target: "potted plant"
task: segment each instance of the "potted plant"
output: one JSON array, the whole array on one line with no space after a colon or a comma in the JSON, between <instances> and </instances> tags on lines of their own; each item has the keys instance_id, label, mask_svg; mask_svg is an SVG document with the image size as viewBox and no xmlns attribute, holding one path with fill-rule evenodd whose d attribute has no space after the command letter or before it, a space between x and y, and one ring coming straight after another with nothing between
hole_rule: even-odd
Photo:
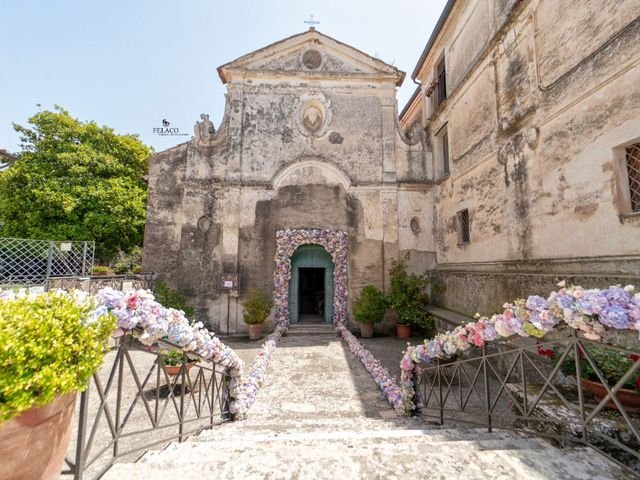
<instances>
[{"instance_id":1,"label":"potted plant","mask_svg":"<svg viewBox=\"0 0 640 480\"><path fill-rule=\"evenodd\" d=\"M197 361L189 360L185 363L184 358L184 354L182 350L177 348L172 348L174 349L160 350L159 349L158 354L162 362L161 364L164 371L170 376L175 376L181 373L183 364L184 364L187 371L191 369L196 362Z\"/></svg>"},{"instance_id":2,"label":"potted plant","mask_svg":"<svg viewBox=\"0 0 640 480\"><path fill-rule=\"evenodd\" d=\"M249 326L249 336L250 340L257 340L261 338L262 334L262 326L268 317L273 306L273 302L262 290L255 288L251 288L243 305L243 316L244 322Z\"/></svg>"},{"instance_id":3,"label":"potted plant","mask_svg":"<svg viewBox=\"0 0 640 480\"><path fill-rule=\"evenodd\" d=\"M596 401L600 402L607 394L607 390L584 354L582 348L586 348L587 352L606 381L609 387L613 387L632 367L634 363L640 359L640 351L636 354L628 354L606 347L590 346L588 347L580 347L580 365L583 389L591 393ZM621 404L629 411L635 413L640 413L640 370L636 370L627 380L622 388L618 390L616 395ZM561 366L561 371L568 376L576 376L574 353L570 352ZM550 357L552 364L555 365L561 355L556 349L538 349L539 354ZM610 400L606 406L616 409L616 403Z\"/></svg>"},{"instance_id":4,"label":"potted plant","mask_svg":"<svg viewBox=\"0 0 640 480\"><path fill-rule=\"evenodd\" d=\"M0 450L3 460L0 464L0 478L34 478L43 479L58 478L65 456L71 432L71 421L74 415L76 393L85 389L93 372L100 366L107 350L106 342L114 330L117 319L103 307L97 308L93 297L80 293L69 294L59 291L34 294L0 291L0 408Z\"/></svg>"},{"instance_id":5,"label":"potted plant","mask_svg":"<svg viewBox=\"0 0 640 480\"><path fill-rule=\"evenodd\" d=\"M105 276L109 274L110 270L108 266L99 265L95 265L97 266L94 266L92 271L94 276Z\"/></svg>"},{"instance_id":6,"label":"potted plant","mask_svg":"<svg viewBox=\"0 0 640 480\"><path fill-rule=\"evenodd\" d=\"M429 281L426 276L407 273L403 262L399 262L394 264L390 272L390 288L387 296L389 305L397 317L396 329L398 338L410 338L412 331L411 326L413 325L428 329L433 327L433 322L430 316L425 309L427 301L427 295L426 291Z\"/></svg>"},{"instance_id":7,"label":"potted plant","mask_svg":"<svg viewBox=\"0 0 640 480\"><path fill-rule=\"evenodd\" d=\"M387 306L387 302L384 293L373 285L367 283L363 288L360 294L355 300L353 310L353 314L354 320L360 324L361 334L362 338L369 338L373 337L373 324L382 320Z\"/></svg>"}]
</instances>

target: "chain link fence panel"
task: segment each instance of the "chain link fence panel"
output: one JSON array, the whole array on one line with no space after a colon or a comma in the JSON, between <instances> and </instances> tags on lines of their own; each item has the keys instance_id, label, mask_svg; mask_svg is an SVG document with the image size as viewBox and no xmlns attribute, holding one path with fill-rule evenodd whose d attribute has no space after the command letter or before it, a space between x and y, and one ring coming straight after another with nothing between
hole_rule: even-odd
<instances>
[{"instance_id":1,"label":"chain link fence panel","mask_svg":"<svg viewBox=\"0 0 640 480\"><path fill-rule=\"evenodd\" d=\"M9 238L0 238L0 288L8 288L21 287L25 288L38 287L48 289L52 279L62 277L91 277L94 261L95 241L57 241Z\"/></svg>"}]
</instances>

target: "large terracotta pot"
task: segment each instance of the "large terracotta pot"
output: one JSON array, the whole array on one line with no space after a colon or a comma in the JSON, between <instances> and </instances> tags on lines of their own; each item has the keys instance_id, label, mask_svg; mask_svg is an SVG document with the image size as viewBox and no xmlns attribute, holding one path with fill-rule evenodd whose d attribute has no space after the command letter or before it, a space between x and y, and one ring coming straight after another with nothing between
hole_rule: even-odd
<instances>
[{"instance_id":1,"label":"large terracotta pot","mask_svg":"<svg viewBox=\"0 0 640 480\"><path fill-rule=\"evenodd\" d=\"M396 326L397 337L401 339L407 339L411 337L411 325L403 324L399 324L399 322Z\"/></svg>"},{"instance_id":2,"label":"large terracotta pot","mask_svg":"<svg viewBox=\"0 0 640 480\"><path fill-rule=\"evenodd\" d=\"M631 413L640 413L640 395L633 390L623 388L618 391L616 395L621 404ZM599 402L607 395L607 391L604 385L597 381L582 379L582 385L584 389L592 393L597 402ZM611 408L618 409L614 401L608 401L607 406Z\"/></svg>"},{"instance_id":3,"label":"large terracotta pot","mask_svg":"<svg viewBox=\"0 0 640 480\"><path fill-rule=\"evenodd\" d=\"M362 338L372 338L373 336L373 324L371 323L360 323L360 327L361 335Z\"/></svg>"},{"instance_id":4,"label":"large terracotta pot","mask_svg":"<svg viewBox=\"0 0 640 480\"><path fill-rule=\"evenodd\" d=\"M70 438L72 421L74 414L76 392L56 397L51 403L44 406L31 408L23 413L0 424L0 478L4 480L39 480L58 479L62 469Z\"/></svg>"},{"instance_id":5,"label":"large terracotta pot","mask_svg":"<svg viewBox=\"0 0 640 480\"><path fill-rule=\"evenodd\" d=\"M262 324L250 324L252 325L248 325L249 331L249 339L252 340L258 340L262 338Z\"/></svg>"},{"instance_id":6,"label":"large terracotta pot","mask_svg":"<svg viewBox=\"0 0 640 480\"><path fill-rule=\"evenodd\" d=\"M162 366L166 373L170 376L175 376L181 373L181 368L182 364L177 364L179 365L164 365ZM195 363L185 363L187 372L192 368Z\"/></svg>"}]
</instances>

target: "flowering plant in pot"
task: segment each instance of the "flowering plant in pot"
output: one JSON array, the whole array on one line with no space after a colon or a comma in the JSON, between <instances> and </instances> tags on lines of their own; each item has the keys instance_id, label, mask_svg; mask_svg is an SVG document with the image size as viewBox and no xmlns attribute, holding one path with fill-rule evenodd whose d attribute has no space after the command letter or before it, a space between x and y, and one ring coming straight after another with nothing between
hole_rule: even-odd
<instances>
[{"instance_id":1,"label":"flowering plant in pot","mask_svg":"<svg viewBox=\"0 0 640 480\"><path fill-rule=\"evenodd\" d=\"M354 320L360 324L362 338L371 338L373 335L373 324L380 321L384 318L384 314L387 307L387 301L386 297L382 291L371 284L367 284L363 288L360 294L354 301L353 314Z\"/></svg>"},{"instance_id":2,"label":"flowering plant in pot","mask_svg":"<svg viewBox=\"0 0 640 480\"><path fill-rule=\"evenodd\" d=\"M175 376L181 373L183 363L188 372L197 361L189 359L185 362L185 354L180 348L173 348L171 349L161 349L157 351L158 355L162 362L161 364L164 371L171 376Z\"/></svg>"},{"instance_id":3,"label":"flowering plant in pot","mask_svg":"<svg viewBox=\"0 0 640 480\"><path fill-rule=\"evenodd\" d=\"M394 264L390 272L390 288L387 296L389 305L396 315L398 319L396 326L398 338L409 338L411 335L411 325L426 329L430 329L433 325L433 321L425 309L428 298L426 290L430 280L424 275L410 274L406 272L406 266L402 261Z\"/></svg>"},{"instance_id":4,"label":"flowering plant in pot","mask_svg":"<svg viewBox=\"0 0 640 480\"><path fill-rule=\"evenodd\" d=\"M628 354L611 348L590 345L586 347L579 346L579 362L583 388L591 393L598 402L604 398L608 393L595 370L585 355L585 349L609 387L613 387L632 367L640 358L640 352ZM630 411L640 414L640 368L630 376L616 395L619 401ZM566 376L576 376L575 357L572 350L565 359L560 368ZM558 347L545 349L538 345L538 354L549 357L553 366L557 364L562 355ZM611 401L606 405L612 408L617 408L615 402Z\"/></svg>"},{"instance_id":5,"label":"flowering plant in pot","mask_svg":"<svg viewBox=\"0 0 640 480\"><path fill-rule=\"evenodd\" d=\"M252 340L259 340L262 336L262 327L269 315L273 306L273 302L262 290L255 288L251 288L248 293L247 298L243 304L243 317L244 321L249 327L249 338Z\"/></svg>"},{"instance_id":6,"label":"flowering plant in pot","mask_svg":"<svg viewBox=\"0 0 640 480\"><path fill-rule=\"evenodd\" d=\"M0 404L0 456L4 459L0 467L0 478L58 478L70 438L76 393L85 389L93 372L100 366L107 350L106 342L116 327L116 318L97 302L94 297L78 291L70 293L59 291L35 294L15 291L0 291Z\"/></svg>"}]
</instances>

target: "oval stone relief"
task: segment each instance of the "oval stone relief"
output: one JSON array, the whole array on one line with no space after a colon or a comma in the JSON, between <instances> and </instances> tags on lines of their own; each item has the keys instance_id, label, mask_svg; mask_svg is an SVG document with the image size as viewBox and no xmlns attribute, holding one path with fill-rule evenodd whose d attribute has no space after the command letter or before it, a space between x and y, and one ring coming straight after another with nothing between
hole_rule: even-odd
<instances>
[{"instance_id":1,"label":"oval stone relief","mask_svg":"<svg viewBox=\"0 0 640 480\"><path fill-rule=\"evenodd\" d=\"M322 62L322 56L320 52L313 49L305 51L302 57L302 62L305 68L312 70L319 68Z\"/></svg>"},{"instance_id":2,"label":"oval stone relief","mask_svg":"<svg viewBox=\"0 0 640 480\"><path fill-rule=\"evenodd\" d=\"M310 132L315 133L321 128L323 124L324 116L322 110L318 106L314 105L310 105L304 110L303 115L303 124Z\"/></svg>"},{"instance_id":3,"label":"oval stone relief","mask_svg":"<svg viewBox=\"0 0 640 480\"><path fill-rule=\"evenodd\" d=\"M417 235L420 231L421 230L420 227L419 219L417 217L413 217L410 221L410 228L413 233Z\"/></svg>"},{"instance_id":4,"label":"oval stone relief","mask_svg":"<svg viewBox=\"0 0 640 480\"><path fill-rule=\"evenodd\" d=\"M206 216L201 216L197 223L197 227L201 232L205 232L209 230L210 226L210 219Z\"/></svg>"},{"instance_id":5,"label":"oval stone relief","mask_svg":"<svg viewBox=\"0 0 640 480\"><path fill-rule=\"evenodd\" d=\"M319 93L320 94L302 95L298 108L298 123L300 131L304 136L320 137L325 134L332 120L331 103L323 94Z\"/></svg>"}]
</instances>

